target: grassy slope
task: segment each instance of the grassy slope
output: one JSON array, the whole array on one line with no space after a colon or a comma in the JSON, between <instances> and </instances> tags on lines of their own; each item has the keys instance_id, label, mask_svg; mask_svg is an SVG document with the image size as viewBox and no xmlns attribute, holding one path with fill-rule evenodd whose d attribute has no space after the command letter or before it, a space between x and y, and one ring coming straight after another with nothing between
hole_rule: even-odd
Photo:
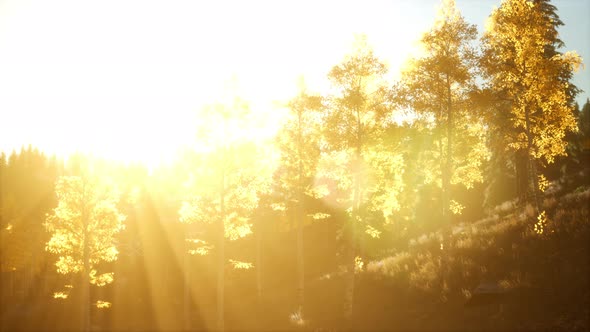
<instances>
[{"instance_id":1,"label":"grassy slope","mask_svg":"<svg viewBox=\"0 0 590 332\"><path fill-rule=\"evenodd\" d=\"M410 241L409 249L366 264L358 279L355 320L355 330L543 330L590 330L590 260L590 186L580 186L574 182L567 185L554 185L546 191L543 206L548 218L541 235L535 231L536 216L532 208L516 208L512 202L504 203L489 213L488 217L477 222L454 225L450 248L440 249L439 233L427 234ZM340 288L338 277L320 282L313 287L316 301L311 301L309 309L315 313L311 325L339 327L339 318L328 313L338 312ZM509 292L502 303L469 307L465 305L480 283L492 283Z\"/></svg>"}]
</instances>

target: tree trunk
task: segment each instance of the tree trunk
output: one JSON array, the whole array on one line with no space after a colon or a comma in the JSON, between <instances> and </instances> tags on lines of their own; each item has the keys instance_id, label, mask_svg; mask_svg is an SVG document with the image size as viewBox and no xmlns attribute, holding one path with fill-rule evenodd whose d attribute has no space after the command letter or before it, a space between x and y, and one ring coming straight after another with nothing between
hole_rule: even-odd
<instances>
[{"instance_id":1,"label":"tree trunk","mask_svg":"<svg viewBox=\"0 0 590 332\"><path fill-rule=\"evenodd\" d=\"M300 315L303 315L304 299L304 264L303 231L303 220L304 216L303 201L304 196L303 189L303 184L302 145L302 109L298 109L298 114L298 187L297 226L297 278L298 282L297 289L297 294L298 308Z\"/></svg>"},{"instance_id":2,"label":"tree trunk","mask_svg":"<svg viewBox=\"0 0 590 332\"><path fill-rule=\"evenodd\" d=\"M303 232L303 212L302 201L300 200L298 208L297 229L297 274L298 278L297 293L297 299L300 313L301 315L303 310L304 304L304 263ZM303 194L299 196L302 198Z\"/></svg>"},{"instance_id":3,"label":"tree trunk","mask_svg":"<svg viewBox=\"0 0 590 332\"><path fill-rule=\"evenodd\" d=\"M189 266L188 247L186 239L188 238L189 233L187 230L188 224L185 228L185 243L183 247L184 249L183 253L184 261L184 273L183 305L184 327L184 330L188 331L191 329L190 304L190 282L189 284L190 275Z\"/></svg>"},{"instance_id":4,"label":"tree trunk","mask_svg":"<svg viewBox=\"0 0 590 332\"><path fill-rule=\"evenodd\" d=\"M218 240L218 265L217 288L217 327L218 331L223 332L225 328L224 325L224 290L225 254L225 201L224 203L225 195L225 175L222 169L222 188L220 198L220 211L221 217Z\"/></svg>"},{"instance_id":5,"label":"tree trunk","mask_svg":"<svg viewBox=\"0 0 590 332\"><path fill-rule=\"evenodd\" d=\"M446 159L443 172L442 173L442 189L443 219L445 226L449 226L451 217L450 214L451 180L453 169L452 161L453 127L454 126L453 119L453 111L450 80L448 74L446 78L447 92L447 136Z\"/></svg>"},{"instance_id":6,"label":"tree trunk","mask_svg":"<svg viewBox=\"0 0 590 332\"><path fill-rule=\"evenodd\" d=\"M532 193L532 197L533 201L536 211L536 215L539 215L541 210L540 193L538 177L538 173L536 164L536 160L531 156L529 156L529 182L531 187Z\"/></svg>"},{"instance_id":7,"label":"tree trunk","mask_svg":"<svg viewBox=\"0 0 590 332\"><path fill-rule=\"evenodd\" d=\"M355 172L354 183L353 210L351 218L350 233L350 241L348 258L348 265L345 280L344 316L345 320L351 328L352 327L354 298L356 257L357 253L357 224L359 223L360 215L360 202L361 198L360 191L360 182L361 156L360 149L358 147L356 157L357 163Z\"/></svg>"},{"instance_id":8,"label":"tree trunk","mask_svg":"<svg viewBox=\"0 0 590 332\"><path fill-rule=\"evenodd\" d=\"M536 163L535 159L532 154L533 148L533 139L532 134L530 130L531 126L530 116L530 112L528 108L525 108L525 131L527 138L527 149L526 149L528 161L528 171L529 175L528 180L529 188L532 195L533 203L536 211L536 215L540 215L540 196L538 182L538 177Z\"/></svg>"},{"instance_id":9,"label":"tree trunk","mask_svg":"<svg viewBox=\"0 0 590 332\"><path fill-rule=\"evenodd\" d=\"M519 203L524 205L526 203L529 192L529 181L528 168L529 162L526 150L522 149L516 151L515 156L515 162L516 190Z\"/></svg>"},{"instance_id":10,"label":"tree trunk","mask_svg":"<svg viewBox=\"0 0 590 332\"><path fill-rule=\"evenodd\" d=\"M217 287L217 330L221 332L224 331L224 286L225 252L224 254L225 246L225 241L224 232L225 228L222 221L220 228L220 233L218 241L218 264Z\"/></svg>"},{"instance_id":11,"label":"tree trunk","mask_svg":"<svg viewBox=\"0 0 590 332\"><path fill-rule=\"evenodd\" d=\"M257 296L257 300L260 306L262 302L262 273L262 238L260 220L258 222L258 226L256 237L256 274Z\"/></svg>"},{"instance_id":12,"label":"tree trunk","mask_svg":"<svg viewBox=\"0 0 590 332\"><path fill-rule=\"evenodd\" d=\"M84 265L82 274L81 287L82 291L81 295L82 301L82 331L86 332L90 331L90 293L89 295L90 287L89 277L90 269L88 235L85 230L84 238L83 259L83 265Z\"/></svg>"},{"instance_id":13,"label":"tree trunk","mask_svg":"<svg viewBox=\"0 0 590 332\"><path fill-rule=\"evenodd\" d=\"M352 324L353 313L354 293L355 273L355 269L356 247L353 234L357 233L351 229L351 241L349 249L348 259L348 266L346 271L345 282L344 314L344 318L347 324ZM355 228L353 219L352 229Z\"/></svg>"},{"instance_id":14,"label":"tree trunk","mask_svg":"<svg viewBox=\"0 0 590 332\"><path fill-rule=\"evenodd\" d=\"M452 153L453 135L454 126L453 119L453 110L450 79L448 75L446 76L447 96L446 108L447 110L447 130L446 137L447 141L446 152L446 156L442 173L442 197L441 201L442 205L442 214L441 243L440 249L444 251L441 255L440 268L440 276L441 294L444 298L449 272L448 251L450 247L450 238L452 233L450 204L451 198L451 179L453 171Z\"/></svg>"}]
</instances>

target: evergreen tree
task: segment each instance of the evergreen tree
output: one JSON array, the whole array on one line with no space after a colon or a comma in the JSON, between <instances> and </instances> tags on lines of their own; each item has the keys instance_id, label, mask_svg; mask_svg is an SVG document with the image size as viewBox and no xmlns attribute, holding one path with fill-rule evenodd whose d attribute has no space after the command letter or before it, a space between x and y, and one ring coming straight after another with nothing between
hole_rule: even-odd
<instances>
[{"instance_id":1,"label":"evergreen tree","mask_svg":"<svg viewBox=\"0 0 590 332\"><path fill-rule=\"evenodd\" d=\"M581 134L585 140L586 142L586 146L587 150L589 148L588 144L590 139L590 98L587 98L587 99L582 108L581 112L579 116L579 129Z\"/></svg>"}]
</instances>

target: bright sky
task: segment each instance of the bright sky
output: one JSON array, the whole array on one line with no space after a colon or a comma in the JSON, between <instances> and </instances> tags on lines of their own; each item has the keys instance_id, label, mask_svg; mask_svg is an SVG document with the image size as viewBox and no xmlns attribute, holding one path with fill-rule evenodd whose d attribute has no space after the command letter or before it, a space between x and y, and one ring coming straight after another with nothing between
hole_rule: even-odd
<instances>
[{"instance_id":1,"label":"bright sky","mask_svg":"<svg viewBox=\"0 0 590 332\"><path fill-rule=\"evenodd\" d=\"M397 0L329 1L307 0L186 1L112 0L93 1L71 0L0 0L0 150L8 152L25 144L32 144L49 153L67 154L78 149L120 160L138 160L153 165L156 161L170 159L180 145L194 141L198 110L203 103L215 100L232 77L237 77L244 97L251 100L261 117L261 126L275 127L281 113L272 107L273 100L284 100L295 94L298 75L304 74L311 90L322 90L326 83L326 74L332 66L340 62L352 42L354 33L366 33L378 56L389 64L393 77L422 33L433 25L439 0ZM566 27L561 31L568 50L575 49L588 61L590 57L590 0L560 0L554 2ZM481 28L494 5L499 5L500 0L457 0L457 6L468 20ZM578 100L582 103L590 92L589 68L575 75L575 83L586 91ZM270 134L268 130L260 130L261 135Z\"/></svg>"}]
</instances>

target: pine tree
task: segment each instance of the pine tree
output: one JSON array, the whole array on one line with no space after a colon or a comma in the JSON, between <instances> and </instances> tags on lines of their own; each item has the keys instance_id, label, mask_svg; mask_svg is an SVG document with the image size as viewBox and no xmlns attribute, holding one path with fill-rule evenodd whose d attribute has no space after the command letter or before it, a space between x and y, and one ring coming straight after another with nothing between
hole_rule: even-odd
<instances>
[{"instance_id":1,"label":"pine tree","mask_svg":"<svg viewBox=\"0 0 590 332\"><path fill-rule=\"evenodd\" d=\"M590 138L590 99L587 99L582 108L581 112L579 116L579 129L582 135L586 142L586 149L590 148L590 146L588 146Z\"/></svg>"}]
</instances>

